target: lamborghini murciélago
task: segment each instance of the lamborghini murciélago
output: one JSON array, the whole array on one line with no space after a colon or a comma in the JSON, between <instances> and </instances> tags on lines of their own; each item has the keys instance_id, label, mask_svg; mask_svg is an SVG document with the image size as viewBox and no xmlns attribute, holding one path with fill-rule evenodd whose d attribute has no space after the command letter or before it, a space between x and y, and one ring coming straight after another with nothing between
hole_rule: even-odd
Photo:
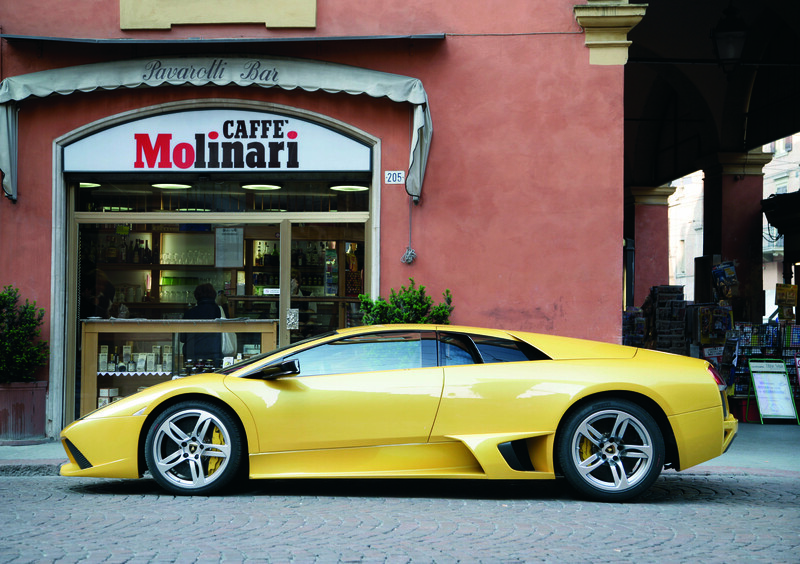
<instances>
[{"instance_id":1,"label":"lamborghini murci\u00e9lago","mask_svg":"<svg viewBox=\"0 0 800 564\"><path fill-rule=\"evenodd\" d=\"M60 469L63 476L140 478L148 471L160 486L175 494L212 494L248 479L361 477L542 480L563 477L579 496L604 501L626 501L648 490L665 467L682 470L723 454L737 433L737 420L728 412L724 381L706 361L618 345L521 332L456 326L392 325L343 329L254 357L211 374L200 374L161 383L88 414L64 429L60 437L70 460Z\"/></svg>"}]
</instances>

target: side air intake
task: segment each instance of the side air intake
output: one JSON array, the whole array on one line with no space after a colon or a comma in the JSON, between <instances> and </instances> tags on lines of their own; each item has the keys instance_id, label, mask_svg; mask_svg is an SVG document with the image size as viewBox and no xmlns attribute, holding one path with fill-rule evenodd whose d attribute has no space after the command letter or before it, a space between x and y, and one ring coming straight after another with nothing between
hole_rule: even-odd
<instances>
[{"instance_id":1,"label":"side air intake","mask_svg":"<svg viewBox=\"0 0 800 564\"><path fill-rule=\"evenodd\" d=\"M501 454L511 469L518 471L535 471L528 452L527 444L525 438L520 440L510 441L498 444L498 448Z\"/></svg>"},{"instance_id":2,"label":"side air intake","mask_svg":"<svg viewBox=\"0 0 800 564\"><path fill-rule=\"evenodd\" d=\"M71 455L75 461L78 465L80 469L84 470L92 467L92 464L88 460L77 448L72 442L65 438L65 443Z\"/></svg>"}]
</instances>

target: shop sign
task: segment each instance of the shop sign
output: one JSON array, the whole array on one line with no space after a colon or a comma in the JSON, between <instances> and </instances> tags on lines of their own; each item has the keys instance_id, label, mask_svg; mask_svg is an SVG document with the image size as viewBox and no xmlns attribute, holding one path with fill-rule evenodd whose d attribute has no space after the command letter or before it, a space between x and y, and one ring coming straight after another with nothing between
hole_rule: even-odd
<instances>
[{"instance_id":1,"label":"shop sign","mask_svg":"<svg viewBox=\"0 0 800 564\"><path fill-rule=\"evenodd\" d=\"M64 151L64 170L68 172L204 172L235 171L258 172L281 171L371 171L371 151L369 146L331 129L293 116L244 110L209 109L165 114L125 123L91 135L66 147Z\"/></svg>"}]
</instances>

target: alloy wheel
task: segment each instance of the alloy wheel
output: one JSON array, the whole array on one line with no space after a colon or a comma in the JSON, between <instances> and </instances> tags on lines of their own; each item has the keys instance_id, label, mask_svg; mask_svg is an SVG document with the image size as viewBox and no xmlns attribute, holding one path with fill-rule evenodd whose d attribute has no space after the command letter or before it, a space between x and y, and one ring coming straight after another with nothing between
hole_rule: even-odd
<instances>
[{"instance_id":1,"label":"alloy wheel","mask_svg":"<svg viewBox=\"0 0 800 564\"><path fill-rule=\"evenodd\" d=\"M238 432L228 416L213 406L198 404L194 405L181 405L162 414L150 430L146 446L146 456L149 468L155 479L168 489L181 493L198 493L200 489L206 492L217 489L217 482L227 482L237 469L239 457Z\"/></svg>"}]
</instances>

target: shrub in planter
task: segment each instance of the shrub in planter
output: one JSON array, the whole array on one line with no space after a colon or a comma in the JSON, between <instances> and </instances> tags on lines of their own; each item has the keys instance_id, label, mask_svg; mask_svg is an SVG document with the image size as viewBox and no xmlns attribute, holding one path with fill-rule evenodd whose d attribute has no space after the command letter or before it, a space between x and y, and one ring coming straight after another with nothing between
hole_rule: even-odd
<instances>
[{"instance_id":1,"label":"shrub in planter","mask_svg":"<svg viewBox=\"0 0 800 564\"><path fill-rule=\"evenodd\" d=\"M44 308L37 308L35 302L31 303L26 299L24 306L19 303L19 290L7 285L0 294L0 383L33 381L35 372L39 367L47 364L49 352L48 342L40 339L41 326L45 313Z\"/></svg>"},{"instance_id":2,"label":"shrub in planter","mask_svg":"<svg viewBox=\"0 0 800 564\"><path fill-rule=\"evenodd\" d=\"M452 304L452 296L449 288L443 293L444 303L435 304L432 298L425 293L425 286L416 287L414 279L410 278L410 283L408 287L402 285L399 293L392 289L388 302L379 296L375 301L371 299L369 295L359 295L364 325L385 324L423 323L440 324L449 324L449 317L454 308Z\"/></svg>"}]
</instances>

